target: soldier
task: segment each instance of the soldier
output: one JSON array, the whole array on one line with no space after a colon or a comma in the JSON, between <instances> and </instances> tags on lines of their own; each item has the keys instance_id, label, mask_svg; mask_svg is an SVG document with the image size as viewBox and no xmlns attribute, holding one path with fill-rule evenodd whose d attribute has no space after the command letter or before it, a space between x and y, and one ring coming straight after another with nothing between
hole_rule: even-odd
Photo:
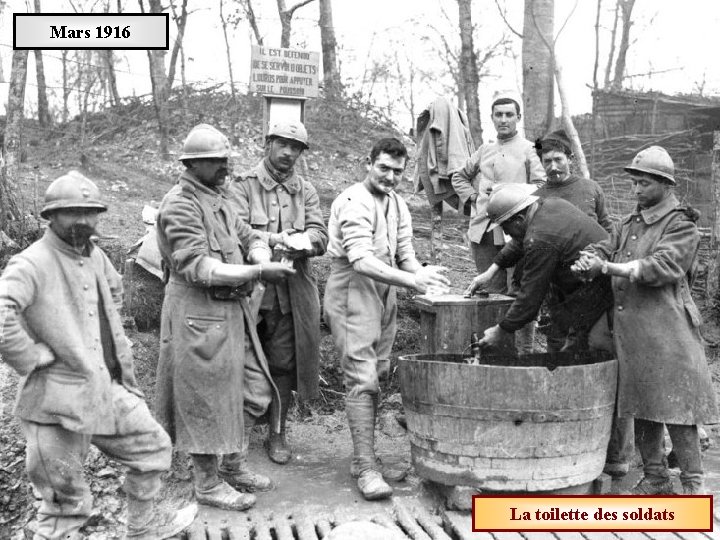
<instances>
[{"instance_id":1,"label":"soldier","mask_svg":"<svg viewBox=\"0 0 720 540\"><path fill-rule=\"evenodd\" d=\"M155 539L173 537L191 524L197 511L194 504L175 513L159 512L153 501L161 486L160 474L170 468L171 446L169 437L152 416L135 381L132 357L117 310L122 302L122 280L103 251L92 242L99 214L107 209L95 184L77 171L71 171L48 186L41 216L51 222L43 237L10 260L0 280L0 355L22 376L16 410L26 437L26 466L29 479L41 497L34 539L81 539L80 528L91 514L92 496L83 476L83 464L91 444L129 468L123 488L127 496L127 538Z\"/></svg>"},{"instance_id":2,"label":"soldier","mask_svg":"<svg viewBox=\"0 0 720 540\"><path fill-rule=\"evenodd\" d=\"M522 248L513 253L500 253L497 258L498 266L511 266L514 261L500 262L501 257L524 257L519 291L512 305L499 323L485 331L480 345L497 345L504 335L515 331L535 319L550 286L556 288L563 301L556 306L554 323L567 335L565 349L588 349L589 330L612 303L609 279L603 279L587 282L570 272L570 265L578 258L580 250L589 243L602 240L608 235L597 222L571 203L559 198L540 199L534 194L535 187L525 184L508 184L495 191L488 205L488 214L492 222L491 228L499 226ZM478 286L477 278L466 291L471 295Z\"/></svg>"},{"instance_id":3,"label":"soldier","mask_svg":"<svg viewBox=\"0 0 720 540\"><path fill-rule=\"evenodd\" d=\"M472 215L468 232L472 256L478 272L486 272L505 243L504 236L499 228L493 231L488 228L490 223L487 214L487 207L491 190L499 185L519 183L541 186L545 180L545 172L531 142L518 133L517 125L522 118L518 99L509 94L498 94L491 105L492 120L497 133L497 140L480 146L468 159L464 167L453 174L452 183L460 199L465 214ZM512 278L514 268L496 268L488 283L488 291L515 295L516 291ZM514 335L518 354L532 353L535 333L535 322L531 321Z\"/></svg>"},{"instance_id":4,"label":"soldier","mask_svg":"<svg viewBox=\"0 0 720 540\"><path fill-rule=\"evenodd\" d=\"M346 408L354 449L351 471L364 498L371 500L392 496L392 489L385 481L379 469L374 450L374 432L379 389L379 378L388 372L390 353L396 330L396 286L410 287L423 293L433 288L440 292L448 291L449 281L443 274L444 268L419 265L412 244L412 225L407 203L393 191L403 176L407 159L407 149L395 137L378 140L367 159L367 174L365 179L348 188L336 198L331 207L328 253L333 257L331 272L326 285L324 303L325 315L341 360L347 393Z\"/></svg>"},{"instance_id":5,"label":"soldier","mask_svg":"<svg viewBox=\"0 0 720 540\"><path fill-rule=\"evenodd\" d=\"M279 411L279 418L271 417L271 423L280 422L280 434L270 431L265 447L271 460L280 464L286 464L293 456L286 440L286 420L293 389L302 400L317 397L319 374L320 304L317 283L311 272L309 257L324 255L327 244L327 233L315 188L295 171L294 166L303 151L309 148L306 128L301 122L282 122L272 126L266 137L266 156L255 168L239 176L232 185L241 219L252 226L259 235L276 252L276 258L286 257L292 261L297 273L286 280L266 287L260 308L257 328L280 399L279 407L273 407L271 411Z\"/></svg>"},{"instance_id":6,"label":"soldier","mask_svg":"<svg viewBox=\"0 0 720 540\"><path fill-rule=\"evenodd\" d=\"M631 490L634 495L674 494L664 454L664 425L668 430L681 472L682 494L705 494L698 425L717 423L719 414L700 330L700 314L690 294L700 238L696 223L699 216L695 210L680 203L674 195L674 164L666 150L658 146L652 146L638 153L625 170L630 173L638 204L634 212L623 218L610 238L590 245L572 269L584 277L611 276L615 299L612 311L612 335L619 364L618 416L634 419L635 432L643 462L644 478Z\"/></svg>"},{"instance_id":7,"label":"soldier","mask_svg":"<svg viewBox=\"0 0 720 540\"><path fill-rule=\"evenodd\" d=\"M256 420L270 405L274 388L255 328L256 323L248 298L257 280L278 281L296 272L280 262L270 262L270 249L237 214L224 183L228 172L229 142L224 135L209 125L201 124L192 129L186 138L180 158L186 168L178 182L162 200L157 219L158 242L167 278L162 314L160 355L157 371L157 414L178 449L190 453L193 463L195 498L202 504L228 509L243 510L255 504L255 495L240 492L266 491L273 488L273 482L267 477L250 471L247 462L250 432ZM245 264L245 258L257 264Z\"/></svg>"}]
</instances>

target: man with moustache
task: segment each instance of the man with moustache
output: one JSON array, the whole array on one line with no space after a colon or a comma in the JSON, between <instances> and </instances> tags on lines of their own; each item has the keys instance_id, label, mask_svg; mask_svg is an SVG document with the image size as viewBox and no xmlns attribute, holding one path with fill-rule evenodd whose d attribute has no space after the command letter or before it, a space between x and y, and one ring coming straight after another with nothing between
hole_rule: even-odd
<instances>
[{"instance_id":1,"label":"man with moustache","mask_svg":"<svg viewBox=\"0 0 720 540\"><path fill-rule=\"evenodd\" d=\"M397 138L384 138L375 143L367 159L367 174L364 180L348 188L335 199L331 208L328 252L332 258L332 268L326 285L324 302L325 318L330 327L343 370L346 392L346 412L353 442L351 472L363 497L368 500L388 498L394 490L385 482L374 451L374 435L379 389L379 378L388 372L390 354L396 331L396 287L409 287L423 293L431 289L443 292L448 291L449 281L443 274L444 267L422 266L417 260L412 243L412 225L407 203L393 190L402 178L407 161L407 149Z\"/></svg>"},{"instance_id":2,"label":"man with moustache","mask_svg":"<svg viewBox=\"0 0 720 540\"><path fill-rule=\"evenodd\" d=\"M545 136L536 147L547 176L547 183L534 193L540 198L555 197L563 199L573 204L598 222L608 233L612 232L613 225L605 206L605 198L603 190L597 182L572 173L571 168L573 158L572 145L564 129L559 129Z\"/></svg>"},{"instance_id":3,"label":"man with moustache","mask_svg":"<svg viewBox=\"0 0 720 540\"><path fill-rule=\"evenodd\" d=\"M212 126L201 124L192 129L185 140L180 158L186 169L162 201L157 218L158 243L167 279L162 313L160 353L157 370L157 415L178 449L191 455L195 498L201 504L227 509L244 510L254 505L256 498L250 492L272 490L274 485L270 478L251 471L247 463L250 433L257 418L265 413L273 398L274 387L255 327L255 316L250 308L249 297L257 280L276 282L296 272L281 262L270 262L270 249L237 214L225 184L231 148L228 139Z\"/></svg>"},{"instance_id":4,"label":"man with moustache","mask_svg":"<svg viewBox=\"0 0 720 540\"><path fill-rule=\"evenodd\" d=\"M547 175L547 183L532 194L540 198L554 197L568 201L601 225L608 233L612 232L613 224L605 208L605 198L601 187L595 181L581 177L571 173L572 151L571 143L564 130L560 129L549 134L536 144L536 149ZM511 267L522 258L522 243L512 240L505 245L488 268L474 279L471 289L486 289L500 269ZM558 352L566 343L567 333L553 323L553 315L557 315L558 306L562 306L563 296L561 292L551 286L547 301L550 312L550 326L546 331L548 352Z\"/></svg>"},{"instance_id":5,"label":"man with moustache","mask_svg":"<svg viewBox=\"0 0 720 540\"><path fill-rule=\"evenodd\" d=\"M324 223L317 193L313 186L296 172L294 165L303 152L309 148L306 128L300 121L278 122L269 128L266 138L266 156L255 168L239 176L231 185L239 214L274 251L276 260L284 257L291 260L297 272L286 280L268 286L261 301L257 328L274 382L279 391L280 406L271 408L271 412L280 414L278 418L272 417L271 423L280 422L280 433L269 432L266 447L270 460L283 465L291 459L292 453L286 439L286 420L293 389L304 400L317 397L319 376L320 302L316 280L311 271L310 258L324 254L327 244L327 229Z\"/></svg>"},{"instance_id":6,"label":"man with moustache","mask_svg":"<svg viewBox=\"0 0 720 540\"><path fill-rule=\"evenodd\" d=\"M48 186L41 215L51 223L42 238L10 260L0 280L0 352L2 359L22 376L15 410L26 437L26 466L29 479L41 497L34 539L71 540L83 538L79 530L91 514L93 498L83 476L83 464L91 444L129 469L123 487L127 497L127 539L155 539L173 537L191 524L198 509L193 504L177 512L160 511L153 502L161 487L161 474L171 466L171 443L169 437L152 416L135 381L132 356L117 312L122 303L122 280L106 255L93 242L99 214L107 209L95 184L77 171L71 171Z\"/></svg>"}]
</instances>

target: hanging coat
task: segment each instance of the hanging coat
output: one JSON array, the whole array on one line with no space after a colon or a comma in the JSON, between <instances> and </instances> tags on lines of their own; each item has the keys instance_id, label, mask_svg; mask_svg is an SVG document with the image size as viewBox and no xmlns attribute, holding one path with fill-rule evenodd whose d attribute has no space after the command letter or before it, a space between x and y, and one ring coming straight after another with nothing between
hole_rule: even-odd
<instances>
[{"instance_id":1,"label":"hanging coat","mask_svg":"<svg viewBox=\"0 0 720 540\"><path fill-rule=\"evenodd\" d=\"M158 243L169 278L166 287L162 313L160 350L157 372L156 414L159 421L170 435L177 449L190 453L223 454L241 451L244 432L243 418L245 395L255 389L245 388L244 371L247 351L253 349L270 387L275 391L257 333L247 297L230 300L218 300L218 289L209 286L207 272L203 271L202 260L208 256L232 264L243 264L244 253L249 252L256 237L250 228L240 220L229 202L227 191L221 187L216 191L203 186L187 170L162 201L157 220ZM273 396L262 396L268 404Z\"/></svg>"},{"instance_id":2,"label":"hanging coat","mask_svg":"<svg viewBox=\"0 0 720 540\"><path fill-rule=\"evenodd\" d=\"M307 257L295 259L294 264L296 274L288 277L286 281L290 304L293 318L296 368L296 390L302 399L311 399L318 396L319 380L320 304L316 278L312 272L309 257L323 255L327 247L328 235L320 208L318 194L312 185L295 173L281 184L274 180L261 161L256 167L238 177L232 184L233 200L240 218L251 225L260 238L267 241L271 232L292 229L299 232L306 232L311 239L312 251Z\"/></svg>"},{"instance_id":3,"label":"hanging coat","mask_svg":"<svg viewBox=\"0 0 720 540\"><path fill-rule=\"evenodd\" d=\"M466 115L456 107L445 97L438 97L421 113L417 120L418 153L413 181L415 194L425 190L430 206L445 200L457 207L457 202L453 202L452 197L456 194L451 181L453 172L460 169L475 149Z\"/></svg>"},{"instance_id":4,"label":"hanging coat","mask_svg":"<svg viewBox=\"0 0 720 540\"><path fill-rule=\"evenodd\" d=\"M652 208L642 210L638 209L619 223L609 240L592 245L590 250L607 260L618 263L640 261L640 279L633 284L626 278L614 276L612 282L615 301L613 312L614 341L619 363L618 414L663 423L689 425L718 423L718 410L700 331L701 320L699 312L691 297L690 279L699 244L699 236L693 211L681 206L672 193Z\"/></svg>"}]
</instances>

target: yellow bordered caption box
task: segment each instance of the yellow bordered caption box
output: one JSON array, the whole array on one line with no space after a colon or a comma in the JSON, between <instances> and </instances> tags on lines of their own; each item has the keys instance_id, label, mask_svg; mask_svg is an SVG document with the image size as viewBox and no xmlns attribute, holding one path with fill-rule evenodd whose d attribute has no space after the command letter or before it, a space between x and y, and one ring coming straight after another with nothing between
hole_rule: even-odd
<instances>
[{"instance_id":1,"label":"yellow bordered caption box","mask_svg":"<svg viewBox=\"0 0 720 540\"><path fill-rule=\"evenodd\" d=\"M122 50L135 49L156 50L169 48L169 14L77 14L55 13L25 14L13 13L13 49L111 49Z\"/></svg>"},{"instance_id":2,"label":"yellow bordered caption box","mask_svg":"<svg viewBox=\"0 0 720 540\"><path fill-rule=\"evenodd\" d=\"M541 531L550 532L565 531L584 532L591 531L614 532L652 531L675 532L713 532L712 505L712 495L684 496L579 496L563 495L538 497L521 495L474 495L472 503L472 522L473 532L518 532Z\"/></svg>"}]
</instances>

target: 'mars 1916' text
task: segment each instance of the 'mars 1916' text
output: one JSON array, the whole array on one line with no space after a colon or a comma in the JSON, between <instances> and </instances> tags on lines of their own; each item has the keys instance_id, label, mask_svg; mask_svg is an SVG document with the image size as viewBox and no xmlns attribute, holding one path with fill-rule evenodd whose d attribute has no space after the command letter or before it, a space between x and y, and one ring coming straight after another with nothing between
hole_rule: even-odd
<instances>
[{"instance_id":1,"label":"'mars 1916' text","mask_svg":"<svg viewBox=\"0 0 720 540\"><path fill-rule=\"evenodd\" d=\"M95 36L90 29L75 29L64 26L51 26L51 34L50 38L65 39L88 39L92 37L99 39L110 38L119 39L124 38L126 39L130 37L130 27L126 26L122 28L119 26L99 26L95 27Z\"/></svg>"}]
</instances>

